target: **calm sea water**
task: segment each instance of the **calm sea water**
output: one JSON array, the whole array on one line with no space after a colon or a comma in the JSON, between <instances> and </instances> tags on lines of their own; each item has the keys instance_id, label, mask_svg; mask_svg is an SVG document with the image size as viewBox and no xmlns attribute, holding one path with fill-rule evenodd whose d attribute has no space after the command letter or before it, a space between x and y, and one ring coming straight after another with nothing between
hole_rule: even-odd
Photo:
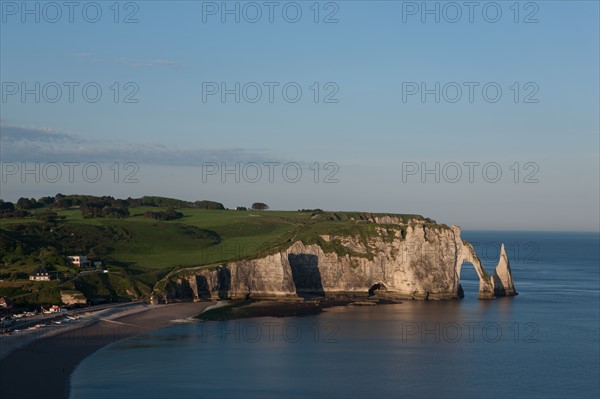
<instances>
[{"instance_id":1,"label":"calm sea water","mask_svg":"<svg viewBox=\"0 0 600 399\"><path fill-rule=\"evenodd\" d=\"M317 316L279 319L271 318L180 324L117 342L104 348L82 362L71 378L71 398L306 398L425 397L429 398L572 397L600 397L599 369L600 357L599 339L600 321L600 244L598 234L574 233L465 232L463 237L472 243L490 273L496 265L500 242L506 243L519 296L488 301L476 300L478 282L473 268L466 264L463 269L462 282L466 297L458 301L427 302L409 301L396 305L332 308Z\"/></svg>"}]
</instances>

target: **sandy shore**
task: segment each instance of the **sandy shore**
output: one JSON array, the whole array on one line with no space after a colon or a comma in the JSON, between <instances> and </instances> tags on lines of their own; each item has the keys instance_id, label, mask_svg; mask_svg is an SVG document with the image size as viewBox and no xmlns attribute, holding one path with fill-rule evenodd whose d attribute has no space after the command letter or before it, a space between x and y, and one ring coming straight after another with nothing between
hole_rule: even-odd
<instances>
[{"instance_id":1,"label":"sandy shore","mask_svg":"<svg viewBox=\"0 0 600 399\"><path fill-rule=\"evenodd\" d=\"M211 302L200 302L163 305L139 305L123 310L100 314L65 329L65 331L28 342L23 346L17 345L0 360L0 399L19 399L40 398L59 399L68 397L69 381L70 375L79 363L82 360L104 346L120 339L130 337L139 333L164 327L171 324L173 320L183 319L196 315L215 303ZM11 345L10 340L5 340L2 345Z\"/></svg>"}]
</instances>

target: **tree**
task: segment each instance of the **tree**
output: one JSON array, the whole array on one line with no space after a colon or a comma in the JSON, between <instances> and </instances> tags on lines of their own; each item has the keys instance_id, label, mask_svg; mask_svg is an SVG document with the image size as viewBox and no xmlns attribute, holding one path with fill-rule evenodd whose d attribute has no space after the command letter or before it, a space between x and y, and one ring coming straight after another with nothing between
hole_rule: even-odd
<instances>
[{"instance_id":1,"label":"tree","mask_svg":"<svg viewBox=\"0 0 600 399\"><path fill-rule=\"evenodd\" d=\"M14 211L14 204L11 202L6 202L0 199L0 212L5 211L10 212Z\"/></svg>"},{"instance_id":2,"label":"tree","mask_svg":"<svg viewBox=\"0 0 600 399\"><path fill-rule=\"evenodd\" d=\"M255 210L265 210L269 209L269 206L267 204L259 202L256 202L252 204L252 209Z\"/></svg>"},{"instance_id":3,"label":"tree","mask_svg":"<svg viewBox=\"0 0 600 399\"><path fill-rule=\"evenodd\" d=\"M201 209L206 209L221 210L225 209L223 205L223 204L217 202L211 201L204 200L200 201L195 201L194 204L196 208Z\"/></svg>"},{"instance_id":4,"label":"tree","mask_svg":"<svg viewBox=\"0 0 600 399\"><path fill-rule=\"evenodd\" d=\"M45 197L41 197L38 201L38 203L40 203L43 205L51 205L55 202L55 198L54 197L44 196Z\"/></svg>"},{"instance_id":5,"label":"tree","mask_svg":"<svg viewBox=\"0 0 600 399\"><path fill-rule=\"evenodd\" d=\"M58 208L68 208L72 206L73 206L73 204L72 200L63 196L59 197L57 196L55 200L55 202L54 206Z\"/></svg>"},{"instance_id":6,"label":"tree","mask_svg":"<svg viewBox=\"0 0 600 399\"><path fill-rule=\"evenodd\" d=\"M28 198L22 197L20 198L19 198L16 205L17 205L17 209L24 210L32 208L32 204L30 200Z\"/></svg>"}]
</instances>

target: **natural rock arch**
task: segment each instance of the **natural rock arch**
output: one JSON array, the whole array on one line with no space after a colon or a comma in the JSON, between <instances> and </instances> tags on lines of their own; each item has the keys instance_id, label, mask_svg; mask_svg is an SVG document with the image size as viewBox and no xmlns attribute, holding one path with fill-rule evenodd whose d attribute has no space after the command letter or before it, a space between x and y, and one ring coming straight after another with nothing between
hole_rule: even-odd
<instances>
[{"instance_id":1,"label":"natural rock arch","mask_svg":"<svg viewBox=\"0 0 600 399\"><path fill-rule=\"evenodd\" d=\"M478 299L492 299L499 296L517 295L513 285L512 276L508 259L503 243L501 247L500 258L497 266L492 276L485 270L472 245L460 238L460 228L454 224L451 229L454 231L457 257L456 262L456 278L457 294L461 295L460 279L462 264L467 262L472 264L479 278L479 288Z\"/></svg>"}]
</instances>

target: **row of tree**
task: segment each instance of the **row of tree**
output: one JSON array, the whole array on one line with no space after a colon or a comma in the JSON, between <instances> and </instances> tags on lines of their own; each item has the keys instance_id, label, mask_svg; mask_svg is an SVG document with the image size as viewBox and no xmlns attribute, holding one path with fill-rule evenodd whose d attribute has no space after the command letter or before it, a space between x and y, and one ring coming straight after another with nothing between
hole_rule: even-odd
<instances>
[{"instance_id":1,"label":"row of tree","mask_svg":"<svg viewBox=\"0 0 600 399\"><path fill-rule=\"evenodd\" d=\"M16 203L0 200L0 211L9 208L11 211L15 209L20 210L28 210L51 206L58 208L77 207L82 206L101 207L105 206L124 207L138 207L142 206L163 207L183 208L192 209L225 209L223 204L213 201L204 200L195 202L163 197L153 196L144 196L140 198L115 199L114 197L110 196L76 195L64 195L59 193L52 197L46 196L38 199L22 197L18 199Z\"/></svg>"},{"instance_id":2,"label":"row of tree","mask_svg":"<svg viewBox=\"0 0 600 399\"><path fill-rule=\"evenodd\" d=\"M127 207L101 206L81 206L80 209L81 213L84 218L102 217L115 218L124 218L130 215Z\"/></svg>"},{"instance_id":3,"label":"row of tree","mask_svg":"<svg viewBox=\"0 0 600 399\"><path fill-rule=\"evenodd\" d=\"M144 196L140 198L115 199L111 196L73 195L64 195L59 193L53 197L47 196L38 199L22 197L18 199L16 203L0 200L0 218L15 217L23 217L30 216L29 210L47 207L62 209L60 208L80 207L85 216L101 216L101 214L117 213L122 216L127 214L121 210L131 207L137 207L144 206L155 207L189 209L207 209L220 210L225 208L221 203L205 200L192 202L169 198L153 196ZM97 211L99 209L104 210L104 212Z\"/></svg>"},{"instance_id":4,"label":"row of tree","mask_svg":"<svg viewBox=\"0 0 600 399\"><path fill-rule=\"evenodd\" d=\"M6 202L0 199L0 218L21 218L31 216L30 212L26 210L16 209L12 202Z\"/></svg>"},{"instance_id":5,"label":"row of tree","mask_svg":"<svg viewBox=\"0 0 600 399\"><path fill-rule=\"evenodd\" d=\"M15 204L0 199L0 218L17 218L31 216L30 210L47 207L57 209L75 207L80 207L83 217L124 217L129 216L128 207L158 207L170 209L199 209L222 210L226 209L222 203L204 200L193 202L170 198L154 196L144 196L140 198L115 199L111 196L73 195L65 195L58 193L54 197L46 196L38 199L22 197ZM251 210L266 210L270 207L262 202L256 202L251 205ZM160 211L153 216L148 217L159 219L163 217L172 217L173 215L162 215ZM247 210L247 207L237 207L238 210Z\"/></svg>"},{"instance_id":6,"label":"row of tree","mask_svg":"<svg viewBox=\"0 0 600 399\"><path fill-rule=\"evenodd\" d=\"M147 218L164 221L173 220L181 218L184 216L183 213L176 211L171 207L164 211L148 211L143 214Z\"/></svg>"}]
</instances>

